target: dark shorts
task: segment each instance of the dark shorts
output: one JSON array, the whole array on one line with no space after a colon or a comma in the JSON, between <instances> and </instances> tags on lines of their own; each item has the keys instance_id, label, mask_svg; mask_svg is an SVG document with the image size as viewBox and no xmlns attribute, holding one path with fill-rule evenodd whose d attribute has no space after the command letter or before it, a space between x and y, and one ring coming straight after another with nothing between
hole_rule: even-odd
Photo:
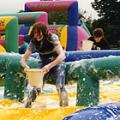
<instances>
[{"instance_id":1,"label":"dark shorts","mask_svg":"<svg viewBox=\"0 0 120 120\"><path fill-rule=\"evenodd\" d=\"M65 66L66 68L65 62L62 62L62 63L52 68L44 77L44 83L47 79L52 80L51 83L55 82L53 83L55 83L57 88L64 88L65 82ZM40 67L42 67L50 63L51 61L50 62L49 57L46 61L44 58L44 63L43 61L40 65Z\"/></svg>"},{"instance_id":2,"label":"dark shorts","mask_svg":"<svg viewBox=\"0 0 120 120\"><path fill-rule=\"evenodd\" d=\"M54 67L50 70L48 74L46 74L45 78L51 76L51 78L55 81L57 89L58 88L63 88L65 84L65 63L64 62Z\"/></svg>"}]
</instances>

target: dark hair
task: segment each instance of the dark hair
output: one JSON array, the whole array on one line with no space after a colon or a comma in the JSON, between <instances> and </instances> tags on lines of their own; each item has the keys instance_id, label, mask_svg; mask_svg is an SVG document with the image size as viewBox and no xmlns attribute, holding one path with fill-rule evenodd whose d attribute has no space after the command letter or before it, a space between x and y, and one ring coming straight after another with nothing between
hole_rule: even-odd
<instances>
[{"instance_id":1,"label":"dark hair","mask_svg":"<svg viewBox=\"0 0 120 120\"><path fill-rule=\"evenodd\" d=\"M48 36L48 30L47 26L43 23L42 22L38 22L34 24L30 35L31 38L34 38L34 31L37 30L39 34L40 33L42 32L43 38Z\"/></svg>"},{"instance_id":2,"label":"dark hair","mask_svg":"<svg viewBox=\"0 0 120 120\"><path fill-rule=\"evenodd\" d=\"M93 36L98 37L104 36L104 32L102 28L96 28L95 30L94 28L93 35Z\"/></svg>"}]
</instances>

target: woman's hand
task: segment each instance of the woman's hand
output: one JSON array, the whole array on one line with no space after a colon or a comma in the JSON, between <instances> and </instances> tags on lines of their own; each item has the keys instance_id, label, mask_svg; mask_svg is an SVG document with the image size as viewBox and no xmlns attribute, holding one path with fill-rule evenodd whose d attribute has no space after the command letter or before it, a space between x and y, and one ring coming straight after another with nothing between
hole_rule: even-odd
<instances>
[{"instance_id":1,"label":"woman's hand","mask_svg":"<svg viewBox=\"0 0 120 120\"><path fill-rule=\"evenodd\" d=\"M45 74L49 72L50 68L50 65L45 65L42 69L42 70Z\"/></svg>"},{"instance_id":2,"label":"woman's hand","mask_svg":"<svg viewBox=\"0 0 120 120\"><path fill-rule=\"evenodd\" d=\"M25 72L29 69L31 68L27 65L25 65L24 70Z\"/></svg>"}]
</instances>

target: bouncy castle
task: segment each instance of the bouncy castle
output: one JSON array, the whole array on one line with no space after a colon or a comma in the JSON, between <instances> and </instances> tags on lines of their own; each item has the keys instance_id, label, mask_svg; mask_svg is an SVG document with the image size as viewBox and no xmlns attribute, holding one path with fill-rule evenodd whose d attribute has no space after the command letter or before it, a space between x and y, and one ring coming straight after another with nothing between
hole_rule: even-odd
<instances>
[{"instance_id":1,"label":"bouncy castle","mask_svg":"<svg viewBox=\"0 0 120 120\"><path fill-rule=\"evenodd\" d=\"M19 48L24 49L25 43L29 43L30 39L29 35L32 28L31 25L35 23L33 22L41 21L45 23L46 24L48 24L48 17L47 12L52 12L54 11L59 12L59 11L63 12L67 12L67 24L65 25L48 25L50 31L55 33L58 34L60 40L63 48L67 51L79 50L81 47L81 42L89 37L89 33L84 29L83 24L82 26L78 26L78 1L76 0L70 0L68 1L62 0L58 1L47 1L31 2L27 2L25 5L25 12L21 13L5 14L0 14L2 20L2 16L14 16L18 17L19 31L18 32L18 37L19 45L18 43ZM12 41L17 41L17 39L16 39ZM15 36L13 35L11 34L11 36ZM43 11L45 12L40 12ZM6 45L6 42L5 43ZM17 47L17 44L16 45Z\"/></svg>"}]
</instances>

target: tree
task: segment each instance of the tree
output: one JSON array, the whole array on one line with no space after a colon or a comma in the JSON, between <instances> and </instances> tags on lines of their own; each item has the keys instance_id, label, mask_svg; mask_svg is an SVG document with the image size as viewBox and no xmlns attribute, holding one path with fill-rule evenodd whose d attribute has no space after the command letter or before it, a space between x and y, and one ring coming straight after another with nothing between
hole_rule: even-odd
<instances>
[{"instance_id":1,"label":"tree","mask_svg":"<svg viewBox=\"0 0 120 120\"><path fill-rule=\"evenodd\" d=\"M78 24L80 27L82 22L83 23L86 25L86 30L87 28L90 33L91 35L92 33L92 28L91 30L92 21L91 16L87 16L86 18L86 15L87 11L79 9L78 10Z\"/></svg>"},{"instance_id":2,"label":"tree","mask_svg":"<svg viewBox=\"0 0 120 120\"><path fill-rule=\"evenodd\" d=\"M49 12L48 15L48 20L49 24L54 24L52 23L61 24L67 24L67 12Z\"/></svg>"},{"instance_id":3,"label":"tree","mask_svg":"<svg viewBox=\"0 0 120 120\"><path fill-rule=\"evenodd\" d=\"M98 16L102 18L104 18L104 22L108 24L108 23L111 24L118 24L119 23L120 25L120 1L116 0L93 0L96 2L92 2L92 7L98 12Z\"/></svg>"}]
</instances>

